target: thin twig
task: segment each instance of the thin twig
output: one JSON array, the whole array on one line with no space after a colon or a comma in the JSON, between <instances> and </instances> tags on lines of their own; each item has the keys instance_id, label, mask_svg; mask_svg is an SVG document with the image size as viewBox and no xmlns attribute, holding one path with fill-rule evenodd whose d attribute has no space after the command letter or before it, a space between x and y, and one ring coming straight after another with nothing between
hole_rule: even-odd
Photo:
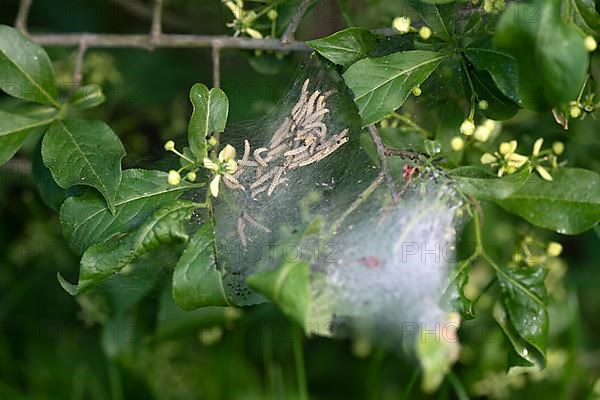
<instances>
[{"instance_id":1,"label":"thin twig","mask_svg":"<svg viewBox=\"0 0 600 400\"><path fill-rule=\"evenodd\" d=\"M79 45L75 66L73 78L73 88L76 89L80 86L82 79L82 75L83 65L85 54L87 49L87 45L84 38L82 39Z\"/></svg>"},{"instance_id":2,"label":"thin twig","mask_svg":"<svg viewBox=\"0 0 600 400\"><path fill-rule=\"evenodd\" d=\"M17 16L15 22L15 28L24 33L27 32L27 23L30 10L32 4L32 0L21 0Z\"/></svg>"},{"instance_id":3,"label":"thin twig","mask_svg":"<svg viewBox=\"0 0 600 400\"><path fill-rule=\"evenodd\" d=\"M375 144L380 162L381 166L381 171L385 178L386 184L394 202L397 203L398 198L395 190L393 178L390 173L385 153L385 148L379 135L377 128L373 124L368 126L369 132Z\"/></svg>"},{"instance_id":4,"label":"thin twig","mask_svg":"<svg viewBox=\"0 0 600 400\"><path fill-rule=\"evenodd\" d=\"M220 88L220 55L221 47L219 42L215 41L212 46L212 53L213 75L213 86L216 88Z\"/></svg>"},{"instance_id":5,"label":"thin twig","mask_svg":"<svg viewBox=\"0 0 600 400\"><path fill-rule=\"evenodd\" d=\"M31 35L31 39L43 46L69 47L78 46L81 40L85 39L88 48L142 48L150 50L155 47L178 48L207 48L212 47L215 41L219 42L221 48L246 49L257 49L277 51L291 51L308 52L313 51L303 41L292 41L285 44L277 39L255 39L244 37L237 37L210 35L172 34L164 34L152 43L148 35L130 35L108 34L78 33L71 34L43 34Z\"/></svg>"},{"instance_id":6,"label":"thin twig","mask_svg":"<svg viewBox=\"0 0 600 400\"><path fill-rule=\"evenodd\" d=\"M303 0L292 17L286 29L281 38L281 43L287 44L293 42L295 38L295 33L298 28L301 21L308 9L312 1L313 0Z\"/></svg>"},{"instance_id":7,"label":"thin twig","mask_svg":"<svg viewBox=\"0 0 600 400\"><path fill-rule=\"evenodd\" d=\"M162 0L155 0L152 17L151 36L151 40L153 43L159 40L162 33Z\"/></svg>"}]
</instances>

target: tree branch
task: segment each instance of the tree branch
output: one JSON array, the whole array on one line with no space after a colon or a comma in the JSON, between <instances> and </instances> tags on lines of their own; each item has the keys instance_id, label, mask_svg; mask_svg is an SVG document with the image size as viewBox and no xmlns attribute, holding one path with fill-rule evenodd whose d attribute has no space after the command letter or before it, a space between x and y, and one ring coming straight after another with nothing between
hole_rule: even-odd
<instances>
[{"instance_id":1,"label":"tree branch","mask_svg":"<svg viewBox=\"0 0 600 400\"><path fill-rule=\"evenodd\" d=\"M293 42L295 37L295 33L298 28L300 23L312 1L313 0L302 0L301 4L300 4L295 13L292 17L286 29L281 38L281 43L287 44Z\"/></svg>"},{"instance_id":2,"label":"tree branch","mask_svg":"<svg viewBox=\"0 0 600 400\"><path fill-rule=\"evenodd\" d=\"M379 133L375 125L369 125L368 128L370 134L375 144L380 162L381 171L385 179L388 190L390 193L393 201L397 204L398 197L395 188L394 180L390 173L385 153L385 148L379 135Z\"/></svg>"},{"instance_id":3,"label":"tree branch","mask_svg":"<svg viewBox=\"0 0 600 400\"><path fill-rule=\"evenodd\" d=\"M79 45L74 72L74 78L73 76L74 81L73 84L75 90L80 86L82 80L82 76L83 64L85 55L87 48L87 44L83 38Z\"/></svg>"},{"instance_id":4,"label":"tree branch","mask_svg":"<svg viewBox=\"0 0 600 400\"><path fill-rule=\"evenodd\" d=\"M162 32L162 0L155 0L152 17L151 35L151 39L153 43L159 40Z\"/></svg>"},{"instance_id":5,"label":"tree branch","mask_svg":"<svg viewBox=\"0 0 600 400\"><path fill-rule=\"evenodd\" d=\"M213 75L213 85L216 89L220 87L220 56L221 46L219 42L215 41L212 46L212 53Z\"/></svg>"},{"instance_id":6,"label":"tree branch","mask_svg":"<svg viewBox=\"0 0 600 400\"><path fill-rule=\"evenodd\" d=\"M15 22L15 28L22 32L27 32L27 23L30 10L32 4L32 0L21 0L17 16Z\"/></svg>"},{"instance_id":7,"label":"tree branch","mask_svg":"<svg viewBox=\"0 0 600 400\"><path fill-rule=\"evenodd\" d=\"M78 33L70 34L44 34L30 35L31 39L43 46L68 47L78 46L81 40L85 40L88 48L142 48L150 50L156 47L173 48L211 48L217 40L221 48L248 49L258 49L276 51L289 51L308 52L313 51L304 42L292 41L285 44L277 39L255 39L243 37L179 34L163 34L153 43L148 35L130 35L108 34Z\"/></svg>"}]
</instances>

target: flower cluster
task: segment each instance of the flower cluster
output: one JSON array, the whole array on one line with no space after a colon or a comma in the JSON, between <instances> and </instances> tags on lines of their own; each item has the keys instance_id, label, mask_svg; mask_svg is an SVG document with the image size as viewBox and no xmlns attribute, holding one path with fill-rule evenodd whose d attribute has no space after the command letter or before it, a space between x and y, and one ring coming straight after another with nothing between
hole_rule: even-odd
<instances>
[{"instance_id":1,"label":"flower cluster","mask_svg":"<svg viewBox=\"0 0 600 400\"><path fill-rule=\"evenodd\" d=\"M599 104L595 102L595 93L588 93L583 99L576 101L572 101L569 105L569 113L570 117L575 119L579 118L584 119L587 114L593 113Z\"/></svg>"},{"instance_id":2,"label":"flower cluster","mask_svg":"<svg viewBox=\"0 0 600 400\"><path fill-rule=\"evenodd\" d=\"M536 239L530 235L526 235L521 239L512 256L512 260L517 266L533 266L548 262L549 258L554 258L559 257L562 253L563 247L560 243L553 241L546 243L542 240Z\"/></svg>"},{"instance_id":3,"label":"flower cluster","mask_svg":"<svg viewBox=\"0 0 600 400\"><path fill-rule=\"evenodd\" d=\"M180 185L182 178L182 173L187 172L184 178L191 182L196 181L198 169L200 165L214 174L209 186L210 193L217 198L219 191L219 185L222 177L225 179L234 180L232 176L238 169L237 161L235 161L236 151L234 147L228 144L219 153L217 159L212 159L206 156L200 163L193 160L186 150L182 153L175 148L175 142L169 139L164 146L165 150L175 153L181 158L183 166L177 170L169 170L167 181L171 185ZM216 138L212 137L208 141L209 148L214 147L217 143Z\"/></svg>"},{"instance_id":4,"label":"flower cluster","mask_svg":"<svg viewBox=\"0 0 600 400\"><path fill-rule=\"evenodd\" d=\"M464 120L459 129L461 134L468 137L472 137L475 141L485 143L499 130L500 125L496 121L488 119L484 120L480 125L475 125L474 121L470 119ZM460 136L454 136L450 142L451 148L455 151L459 151L463 149L465 145L465 139Z\"/></svg>"},{"instance_id":5,"label":"flower cluster","mask_svg":"<svg viewBox=\"0 0 600 400\"><path fill-rule=\"evenodd\" d=\"M405 34L411 32L418 32L419 36L424 40L428 40L433 34L432 30L427 26L422 26L418 29L411 26L411 19L405 15L400 17L396 17L392 22L392 28L400 34Z\"/></svg>"},{"instance_id":6,"label":"flower cluster","mask_svg":"<svg viewBox=\"0 0 600 400\"><path fill-rule=\"evenodd\" d=\"M257 20L264 15L271 21L271 35L274 36L275 30L275 26L278 15L276 8L276 4L265 4L265 5L251 10L245 9L243 0L223 0L224 5L230 10L234 17L234 21L227 23L226 27L235 29L234 36L240 36L241 34L245 34L255 39L263 39L263 34L255 28Z\"/></svg>"},{"instance_id":7,"label":"flower cluster","mask_svg":"<svg viewBox=\"0 0 600 400\"><path fill-rule=\"evenodd\" d=\"M539 138L534 142L532 153L530 157L517 153L516 151L518 144L516 140L501 143L497 152L493 154L489 153L484 153L480 158L481 163L499 167L498 172L498 176L502 176L505 174L511 174L530 161L532 166L543 179L549 181L553 180L552 176L546 167L550 167L553 170L558 168L557 156L561 154L564 150L564 144L560 142L555 142L551 149L542 150L543 138Z\"/></svg>"}]
</instances>

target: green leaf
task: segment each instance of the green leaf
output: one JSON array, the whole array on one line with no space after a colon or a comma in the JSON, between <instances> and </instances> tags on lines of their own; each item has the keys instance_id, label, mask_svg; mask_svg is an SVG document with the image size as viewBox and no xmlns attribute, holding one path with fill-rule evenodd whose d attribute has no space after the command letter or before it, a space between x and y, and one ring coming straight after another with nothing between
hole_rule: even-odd
<instances>
[{"instance_id":1,"label":"green leaf","mask_svg":"<svg viewBox=\"0 0 600 400\"><path fill-rule=\"evenodd\" d=\"M470 258L457 263L454 269L450 274L442 294L442 303L452 311L460 313L463 318L471 319L474 317L472 301L467 298L464 292L464 289L469 279L469 273L472 261Z\"/></svg>"},{"instance_id":2,"label":"green leaf","mask_svg":"<svg viewBox=\"0 0 600 400\"><path fill-rule=\"evenodd\" d=\"M534 173L522 188L505 199L496 200L496 203L506 210L520 216L532 224L564 234L578 234L591 228L600 221L600 175L592 171L576 168L559 168L553 175L553 181L549 182L541 179Z\"/></svg>"},{"instance_id":3,"label":"green leaf","mask_svg":"<svg viewBox=\"0 0 600 400\"><path fill-rule=\"evenodd\" d=\"M282 264L276 269L257 272L247 278L247 282L250 287L264 294L272 301L279 306L285 314L306 329L311 301L310 278L310 265L304 260L296 261L284 260Z\"/></svg>"},{"instance_id":4,"label":"green leaf","mask_svg":"<svg viewBox=\"0 0 600 400\"><path fill-rule=\"evenodd\" d=\"M438 389L454 363L457 361L459 353L459 346L458 339L449 337L449 331L453 326L458 330L458 321L451 325L449 321L441 327L438 325L436 329L440 331L440 336L431 334L431 331L421 330L416 339L415 350L423 371L422 384L423 391L427 393L431 393Z\"/></svg>"},{"instance_id":5,"label":"green leaf","mask_svg":"<svg viewBox=\"0 0 600 400\"><path fill-rule=\"evenodd\" d=\"M66 189L75 185L84 185L94 187L104 196L111 212L115 213L115 197L121 181L121 160L125 155L125 151L119 139L105 122L74 119L62 121L54 122L44 137L42 148L42 154L45 165L50 169L55 180L60 186Z\"/></svg>"},{"instance_id":6,"label":"green leaf","mask_svg":"<svg viewBox=\"0 0 600 400\"><path fill-rule=\"evenodd\" d=\"M464 166L449 171L449 174L458 185L459 190L480 200L490 200L503 199L508 197L520 189L527 181L531 173L531 169L529 165L525 165L513 174L504 176L500 178L488 168L476 166Z\"/></svg>"},{"instance_id":7,"label":"green leaf","mask_svg":"<svg viewBox=\"0 0 600 400\"><path fill-rule=\"evenodd\" d=\"M191 217L193 210L199 206L195 202L178 200L160 209L156 212L134 231L124 236L118 236L107 242L96 244L87 249L81 260L79 282L77 286L66 284L61 278L61 283L66 290L73 295L85 292L97 286L110 276L120 271L140 256L160 246L187 241L188 237L186 229L187 222Z\"/></svg>"},{"instance_id":8,"label":"green leaf","mask_svg":"<svg viewBox=\"0 0 600 400\"><path fill-rule=\"evenodd\" d=\"M492 47L490 39L486 38L474 42L464 49L464 54L477 70L486 71L489 73L498 89L506 96L513 101L518 101L518 65L517 60L513 57Z\"/></svg>"},{"instance_id":9,"label":"green leaf","mask_svg":"<svg viewBox=\"0 0 600 400\"><path fill-rule=\"evenodd\" d=\"M477 100L486 100L488 103L488 108L481 112L488 118L496 120L506 120L511 118L519 111L519 106L515 101L504 95L496 85L488 72L482 71L472 70L468 72L474 87Z\"/></svg>"},{"instance_id":10,"label":"green leaf","mask_svg":"<svg viewBox=\"0 0 600 400\"><path fill-rule=\"evenodd\" d=\"M597 36L600 31L600 15L597 10L594 0L569 0L571 4L570 10L571 10L575 23L587 33L591 35Z\"/></svg>"},{"instance_id":11,"label":"green leaf","mask_svg":"<svg viewBox=\"0 0 600 400\"><path fill-rule=\"evenodd\" d=\"M494 40L496 47L512 55L519 61L519 93L523 106L530 109L541 111L575 99L585 81L589 57L579 30L572 24L566 22L561 16L561 0L538 0L533 3L522 3L512 4L504 13L499 23Z\"/></svg>"},{"instance_id":12,"label":"green leaf","mask_svg":"<svg viewBox=\"0 0 600 400\"><path fill-rule=\"evenodd\" d=\"M44 104L49 104L59 108L60 104L57 100L57 89L54 74L50 60L43 48L34 43L14 28L0 24L0 89L12 96L24 100Z\"/></svg>"},{"instance_id":13,"label":"green leaf","mask_svg":"<svg viewBox=\"0 0 600 400\"><path fill-rule=\"evenodd\" d=\"M70 102L74 107L82 110L96 107L105 102L106 98L100 86L96 84L91 84L79 88L74 94L70 101Z\"/></svg>"},{"instance_id":14,"label":"green leaf","mask_svg":"<svg viewBox=\"0 0 600 400\"><path fill-rule=\"evenodd\" d=\"M49 207L56 211L59 211L61 205L65 200L67 196L66 190L58 186L54 180L50 171L43 163L41 152L42 142L43 138L40 138L35 148L33 157L32 158L32 176L43 202Z\"/></svg>"},{"instance_id":15,"label":"green leaf","mask_svg":"<svg viewBox=\"0 0 600 400\"><path fill-rule=\"evenodd\" d=\"M11 159L19 149L29 134L38 128L51 124L53 120L49 119L40 121L18 115L0 111L0 165Z\"/></svg>"},{"instance_id":16,"label":"green leaf","mask_svg":"<svg viewBox=\"0 0 600 400\"><path fill-rule=\"evenodd\" d=\"M178 305L185 310L190 310L201 307L210 306L224 306L231 305L225 293L221 272L218 268L216 263L214 230L212 223L206 223L194 234L176 266L173 277L173 297Z\"/></svg>"},{"instance_id":17,"label":"green leaf","mask_svg":"<svg viewBox=\"0 0 600 400\"><path fill-rule=\"evenodd\" d=\"M522 366L544 366L548 331L547 294L544 284L547 270L542 267L508 268L496 267L497 275L502 292L503 307L495 306L494 316L512 344L515 351L509 367L517 365Z\"/></svg>"},{"instance_id":18,"label":"green leaf","mask_svg":"<svg viewBox=\"0 0 600 400\"><path fill-rule=\"evenodd\" d=\"M358 61L368 56L375 47L376 41L375 37L368 29L353 27L335 33L324 38L308 41L306 44L328 60L345 68Z\"/></svg>"},{"instance_id":19,"label":"green leaf","mask_svg":"<svg viewBox=\"0 0 600 400\"><path fill-rule=\"evenodd\" d=\"M361 60L350 66L343 76L347 86L354 92L354 99L363 120L363 126L367 126L384 118L387 114L401 106L410 94L411 89L425 81L446 56L436 52L416 50L398 53L378 58L368 58Z\"/></svg>"},{"instance_id":20,"label":"green leaf","mask_svg":"<svg viewBox=\"0 0 600 400\"><path fill-rule=\"evenodd\" d=\"M188 136L190 148L192 152L200 161L207 156L207 145L206 140L208 135L212 133L219 133L224 131L227 121L229 105L228 99L225 93L220 89L214 88L209 91L205 85L201 84L195 84L190 91L190 99L193 105L193 113L190 119L188 130Z\"/></svg>"},{"instance_id":21,"label":"green leaf","mask_svg":"<svg viewBox=\"0 0 600 400\"><path fill-rule=\"evenodd\" d=\"M60 220L64 235L75 253L81 254L91 245L105 241L116 234L124 234L137 227L156 210L176 200L186 191L197 186L189 184L184 181L179 185L175 186L167 184L167 174L160 171L132 169L123 171L123 176L121 184L116 195L114 215L110 212L105 201L97 192L90 190L80 196L67 198L60 210Z\"/></svg>"},{"instance_id":22,"label":"green leaf","mask_svg":"<svg viewBox=\"0 0 600 400\"><path fill-rule=\"evenodd\" d=\"M431 1L411 0L410 4L419 14L426 24L428 26L436 33L436 35L447 41L452 39L454 36L454 4L443 4L454 2L449 0Z\"/></svg>"}]
</instances>

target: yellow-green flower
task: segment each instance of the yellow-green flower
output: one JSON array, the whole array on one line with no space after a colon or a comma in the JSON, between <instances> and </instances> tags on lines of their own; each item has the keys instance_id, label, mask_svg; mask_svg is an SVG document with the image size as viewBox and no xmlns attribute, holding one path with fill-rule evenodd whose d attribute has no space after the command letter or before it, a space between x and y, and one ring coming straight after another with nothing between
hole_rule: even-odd
<instances>
[{"instance_id":1,"label":"yellow-green flower","mask_svg":"<svg viewBox=\"0 0 600 400\"><path fill-rule=\"evenodd\" d=\"M219 186L222 176L226 176L231 179L235 179L231 175L237 171L238 167L236 160L235 162L236 152L234 147L228 144L220 151L216 161L214 161L208 157L204 158L203 163L204 168L214 172L214 176L209 185L210 194L214 197L218 197L219 191Z\"/></svg>"}]
</instances>

